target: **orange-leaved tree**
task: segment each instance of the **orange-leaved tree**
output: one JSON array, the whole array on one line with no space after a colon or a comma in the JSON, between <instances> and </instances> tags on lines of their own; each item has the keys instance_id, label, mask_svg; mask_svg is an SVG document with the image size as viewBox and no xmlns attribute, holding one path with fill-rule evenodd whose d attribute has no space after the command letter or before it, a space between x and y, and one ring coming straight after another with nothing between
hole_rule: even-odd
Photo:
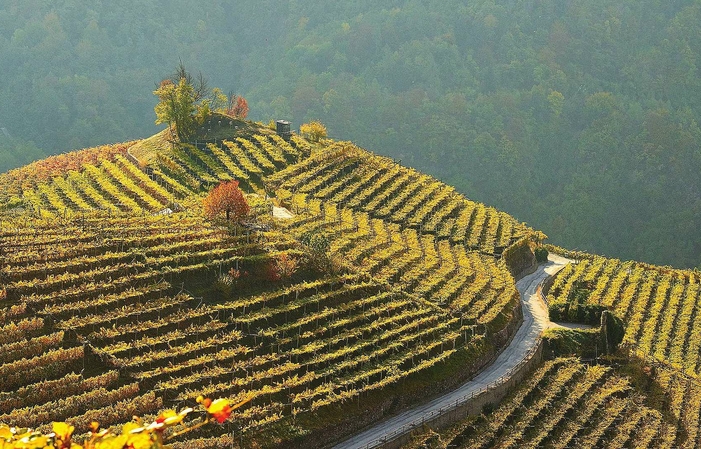
<instances>
[{"instance_id":1,"label":"orange-leaved tree","mask_svg":"<svg viewBox=\"0 0 701 449\"><path fill-rule=\"evenodd\" d=\"M247 101L244 97L232 94L230 94L229 99L229 103L227 109L227 114L240 119L245 119L249 111L249 107Z\"/></svg>"},{"instance_id":2,"label":"orange-leaved tree","mask_svg":"<svg viewBox=\"0 0 701 449\"><path fill-rule=\"evenodd\" d=\"M203 200L204 212L207 217L211 219L219 218L223 213L227 221L230 220L239 223L248 215L250 208L243 193L239 187L239 183L236 179L231 181L223 182L211 190L207 197Z\"/></svg>"}]
</instances>

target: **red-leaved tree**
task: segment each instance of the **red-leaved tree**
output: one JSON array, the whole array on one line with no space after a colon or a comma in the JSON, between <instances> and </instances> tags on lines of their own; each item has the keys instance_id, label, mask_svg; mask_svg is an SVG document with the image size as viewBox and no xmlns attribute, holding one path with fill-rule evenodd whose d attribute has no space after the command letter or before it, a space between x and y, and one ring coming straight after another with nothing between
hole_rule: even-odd
<instances>
[{"instance_id":1,"label":"red-leaved tree","mask_svg":"<svg viewBox=\"0 0 701 449\"><path fill-rule=\"evenodd\" d=\"M217 218L224 214L226 219L239 223L248 215L250 208L241 189L238 187L239 182L235 180L231 181L223 182L211 190L207 197L203 200L204 212L207 217L211 219Z\"/></svg>"},{"instance_id":2,"label":"red-leaved tree","mask_svg":"<svg viewBox=\"0 0 701 449\"><path fill-rule=\"evenodd\" d=\"M229 105L227 109L227 114L240 119L245 119L249 111L249 107L247 101L244 97L231 94L229 101Z\"/></svg>"}]
</instances>

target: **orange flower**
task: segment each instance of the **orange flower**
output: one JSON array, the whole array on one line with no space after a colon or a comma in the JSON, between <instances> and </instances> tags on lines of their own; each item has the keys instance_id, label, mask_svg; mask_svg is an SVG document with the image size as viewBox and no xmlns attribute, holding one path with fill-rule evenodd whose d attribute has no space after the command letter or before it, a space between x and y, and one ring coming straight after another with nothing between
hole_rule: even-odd
<instances>
[{"instance_id":1,"label":"orange flower","mask_svg":"<svg viewBox=\"0 0 701 449\"><path fill-rule=\"evenodd\" d=\"M71 437L75 428L71 425L64 422L53 422L53 431L55 435L56 441L58 448L67 448L71 447Z\"/></svg>"},{"instance_id":2,"label":"orange flower","mask_svg":"<svg viewBox=\"0 0 701 449\"><path fill-rule=\"evenodd\" d=\"M217 421L217 422L222 423L230 417L232 410L227 399L217 399L213 401L210 399L201 396L197 398L197 402L202 404L205 408L208 414L212 415Z\"/></svg>"},{"instance_id":3,"label":"orange flower","mask_svg":"<svg viewBox=\"0 0 701 449\"><path fill-rule=\"evenodd\" d=\"M207 412L214 416L219 423L223 423L227 419L228 419L232 412L232 410L227 400L225 399L218 399L210 403L212 404L207 408Z\"/></svg>"}]
</instances>

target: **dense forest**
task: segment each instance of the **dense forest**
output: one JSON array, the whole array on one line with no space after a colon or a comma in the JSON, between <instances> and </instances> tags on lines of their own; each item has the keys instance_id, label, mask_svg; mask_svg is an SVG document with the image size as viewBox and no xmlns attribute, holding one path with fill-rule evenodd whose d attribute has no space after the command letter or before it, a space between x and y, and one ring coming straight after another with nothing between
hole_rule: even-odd
<instances>
[{"instance_id":1,"label":"dense forest","mask_svg":"<svg viewBox=\"0 0 701 449\"><path fill-rule=\"evenodd\" d=\"M441 178L470 197L505 210L548 234L555 244L616 256L691 268L701 265L701 182L698 175L701 164L701 0L502 0L448 1L425 0L329 3L316 0L270 1L154 2L106 2L6 0L0 12L0 170L18 166L45 154L147 136L156 132L153 89L180 62L209 76L211 84L245 96L251 107L250 118L263 121L285 117L296 125L317 118L328 126L330 137L348 139Z\"/></svg>"}]
</instances>

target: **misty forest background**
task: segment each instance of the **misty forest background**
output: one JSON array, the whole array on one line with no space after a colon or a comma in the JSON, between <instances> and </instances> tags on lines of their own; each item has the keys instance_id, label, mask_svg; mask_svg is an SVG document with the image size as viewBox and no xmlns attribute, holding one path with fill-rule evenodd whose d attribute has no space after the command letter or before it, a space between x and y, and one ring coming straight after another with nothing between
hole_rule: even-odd
<instances>
[{"instance_id":1,"label":"misty forest background","mask_svg":"<svg viewBox=\"0 0 701 449\"><path fill-rule=\"evenodd\" d=\"M327 126L331 137L348 140L429 173L458 188L469 197L503 209L549 235L552 243L609 255L683 267L698 267L701 263L701 0L436 0L327 2L319 0L155 1L3 0L0 12L0 156L0 172L56 152L149 136L156 132L153 89L181 60L190 71L202 71L214 86L246 96L253 120L290 119L294 125L320 118Z\"/></svg>"}]
</instances>

